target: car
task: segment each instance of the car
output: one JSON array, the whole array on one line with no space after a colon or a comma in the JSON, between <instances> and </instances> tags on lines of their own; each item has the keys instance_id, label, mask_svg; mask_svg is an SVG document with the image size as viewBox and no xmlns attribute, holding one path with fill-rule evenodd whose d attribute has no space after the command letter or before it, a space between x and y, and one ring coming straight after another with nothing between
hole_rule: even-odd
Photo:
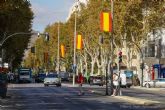
<instances>
[{"instance_id":1,"label":"car","mask_svg":"<svg viewBox=\"0 0 165 110\"><path fill-rule=\"evenodd\" d=\"M92 85L96 85L103 86L104 84L104 78L101 76L90 76L89 79L89 84Z\"/></svg>"},{"instance_id":2,"label":"car","mask_svg":"<svg viewBox=\"0 0 165 110\"><path fill-rule=\"evenodd\" d=\"M44 86L55 85L59 87L61 87L61 79L57 73L49 73L49 75L48 73L44 79Z\"/></svg>"},{"instance_id":3,"label":"car","mask_svg":"<svg viewBox=\"0 0 165 110\"><path fill-rule=\"evenodd\" d=\"M60 71L59 76L60 74L61 81L69 81L70 76L68 72Z\"/></svg>"},{"instance_id":4,"label":"car","mask_svg":"<svg viewBox=\"0 0 165 110\"><path fill-rule=\"evenodd\" d=\"M0 95L3 99L4 98L6 97L7 89L8 82L7 81L7 74L5 73L0 73Z\"/></svg>"},{"instance_id":5,"label":"car","mask_svg":"<svg viewBox=\"0 0 165 110\"><path fill-rule=\"evenodd\" d=\"M153 87L165 87L165 78L157 78L157 79L150 81L145 81L143 84L143 86L148 88Z\"/></svg>"},{"instance_id":6,"label":"car","mask_svg":"<svg viewBox=\"0 0 165 110\"><path fill-rule=\"evenodd\" d=\"M36 78L35 81L35 82L39 83L44 82L44 77L45 79L46 75L45 73L39 73Z\"/></svg>"}]
</instances>

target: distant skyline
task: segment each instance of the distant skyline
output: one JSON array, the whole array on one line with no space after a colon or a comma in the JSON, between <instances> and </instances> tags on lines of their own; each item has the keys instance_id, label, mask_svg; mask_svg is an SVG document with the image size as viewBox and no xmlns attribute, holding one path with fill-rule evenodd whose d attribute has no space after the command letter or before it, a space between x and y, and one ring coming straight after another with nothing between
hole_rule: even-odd
<instances>
[{"instance_id":1,"label":"distant skyline","mask_svg":"<svg viewBox=\"0 0 165 110\"><path fill-rule=\"evenodd\" d=\"M32 25L32 29L36 31L43 32L46 26L50 24L54 24L52 23L60 21L63 22L65 22L69 14L69 12L71 8L75 2L75 0L29 0L31 4L32 9L34 13L34 17Z\"/></svg>"}]
</instances>

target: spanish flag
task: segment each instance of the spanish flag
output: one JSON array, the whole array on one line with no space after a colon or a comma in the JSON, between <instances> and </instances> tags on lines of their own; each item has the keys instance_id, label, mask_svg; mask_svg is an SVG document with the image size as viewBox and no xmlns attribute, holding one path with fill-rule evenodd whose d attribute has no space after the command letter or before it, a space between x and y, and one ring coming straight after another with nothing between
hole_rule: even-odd
<instances>
[{"instance_id":1,"label":"spanish flag","mask_svg":"<svg viewBox=\"0 0 165 110\"><path fill-rule=\"evenodd\" d=\"M63 44L61 44L61 57L63 57L64 59L65 55L65 48Z\"/></svg>"},{"instance_id":2,"label":"spanish flag","mask_svg":"<svg viewBox=\"0 0 165 110\"><path fill-rule=\"evenodd\" d=\"M111 32L112 30L112 18L111 13L107 12L101 12L100 17L100 22L101 20L100 24L101 30L105 32Z\"/></svg>"},{"instance_id":3,"label":"spanish flag","mask_svg":"<svg viewBox=\"0 0 165 110\"><path fill-rule=\"evenodd\" d=\"M76 45L77 49L82 49L82 36L81 35L77 35L77 47Z\"/></svg>"}]
</instances>

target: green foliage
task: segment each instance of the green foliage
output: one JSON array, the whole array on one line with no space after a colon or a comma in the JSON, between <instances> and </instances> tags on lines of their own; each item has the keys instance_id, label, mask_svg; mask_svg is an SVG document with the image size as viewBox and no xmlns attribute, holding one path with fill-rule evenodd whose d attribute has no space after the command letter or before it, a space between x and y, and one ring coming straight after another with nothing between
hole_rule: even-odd
<instances>
[{"instance_id":1,"label":"green foliage","mask_svg":"<svg viewBox=\"0 0 165 110\"><path fill-rule=\"evenodd\" d=\"M6 37L15 33L21 32L25 32L30 33L31 31L31 24L33 17L33 13L31 10L30 6L31 6L28 0L1 0L0 3L0 39L2 39ZM6 52L5 53L5 61L10 63L13 62L13 66L15 67L20 64L21 61L23 56L24 50L27 46L27 44L29 41L30 36L28 35L17 35L11 38L10 38L4 43L3 48L5 48Z\"/></svg>"},{"instance_id":2,"label":"green foliage","mask_svg":"<svg viewBox=\"0 0 165 110\"><path fill-rule=\"evenodd\" d=\"M165 2L161 0L154 1L148 0L114 0L113 19L113 26L115 43L120 47L122 43L122 39L125 34L126 36L128 41L132 41L134 37L134 42L139 45L141 40L147 37L147 34L153 30L153 29L158 28L164 27L165 16L162 13L164 12L165 8L164 9ZM99 36L102 35L104 38L105 43L103 45L108 52L110 48L109 40L111 36L111 33L105 33L101 31L100 30L100 14L103 10L104 11L112 12L111 7L111 2L108 0L89 0L87 6L80 4L80 11L76 12L78 16L77 17L77 33L82 35L85 40L89 43L89 47L91 51L92 51L98 47ZM68 66L69 68L72 63L73 54L74 34L75 13L73 13L70 18L66 23L60 23L60 42L64 44L66 48L66 58L62 60L67 64L67 68ZM57 55L57 51L58 23L53 24L46 27L45 32L51 33L50 34L50 41L48 45L47 46L42 42L38 42L39 44L37 45L41 45L44 47L40 47L40 55L44 52L46 48L49 48L50 55L52 56L55 61Z\"/></svg>"}]
</instances>

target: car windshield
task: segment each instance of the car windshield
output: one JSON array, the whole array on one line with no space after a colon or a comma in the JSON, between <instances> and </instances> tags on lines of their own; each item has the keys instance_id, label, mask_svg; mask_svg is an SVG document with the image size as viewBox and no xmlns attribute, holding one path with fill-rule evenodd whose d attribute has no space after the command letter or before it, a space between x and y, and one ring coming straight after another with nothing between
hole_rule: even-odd
<instances>
[{"instance_id":1,"label":"car windshield","mask_svg":"<svg viewBox=\"0 0 165 110\"><path fill-rule=\"evenodd\" d=\"M42 73L37 75L39 76L37 77L42 77L40 78L46 77L46 74Z\"/></svg>"},{"instance_id":2,"label":"car windshield","mask_svg":"<svg viewBox=\"0 0 165 110\"><path fill-rule=\"evenodd\" d=\"M101 79L101 77L95 77L95 79Z\"/></svg>"},{"instance_id":3,"label":"car windshield","mask_svg":"<svg viewBox=\"0 0 165 110\"><path fill-rule=\"evenodd\" d=\"M58 74L49 74L45 77L50 78L57 78L58 76Z\"/></svg>"},{"instance_id":4,"label":"car windshield","mask_svg":"<svg viewBox=\"0 0 165 110\"><path fill-rule=\"evenodd\" d=\"M29 72L21 72L20 75L29 75Z\"/></svg>"}]
</instances>

